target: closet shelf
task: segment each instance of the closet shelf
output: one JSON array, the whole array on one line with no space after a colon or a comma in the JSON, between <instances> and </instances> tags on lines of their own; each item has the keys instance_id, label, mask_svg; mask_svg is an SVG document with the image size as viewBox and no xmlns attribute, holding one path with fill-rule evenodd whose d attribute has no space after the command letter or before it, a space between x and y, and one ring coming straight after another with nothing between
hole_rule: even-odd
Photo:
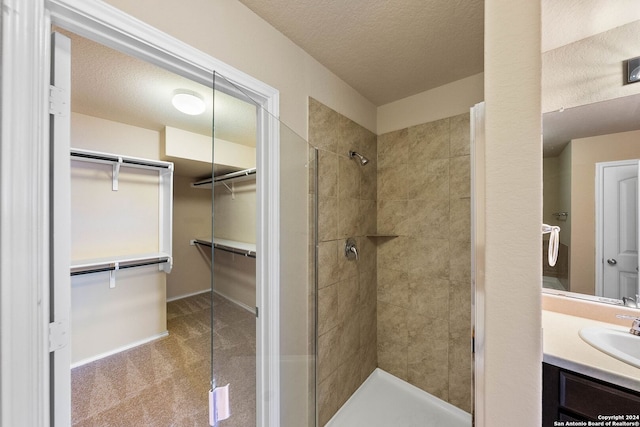
<instances>
[{"instance_id":1,"label":"closet shelf","mask_svg":"<svg viewBox=\"0 0 640 427\"><path fill-rule=\"evenodd\" d=\"M241 242L218 238L213 238L213 243L208 239L194 239L190 241L190 244L195 245L202 245L244 256L252 258L256 258L256 245L251 243Z\"/></svg>"},{"instance_id":2,"label":"closet shelf","mask_svg":"<svg viewBox=\"0 0 640 427\"><path fill-rule=\"evenodd\" d=\"M203 180L192 183L190 187L197 188L212 189L212 182L214 186L226 184L236 182L240 182L255 179L256 172L256 168L251 168L249 169L243 170L222 175L217 176L212 178L208 178Z\"/></svg>"},{"instance_id":3,"label":"closet shelf","mask_svg":"<svg viewBox=\"0 0 640 427\"><path fill-rule=\"evenodd\" d=\"M162 252L155 253L149 253L118 256L80 260L71 261L70 273L72 276L99 272L104 271L111 271L128 268L158 264L166 264L160 267L166 272L170 272L172 265L172 255Z\"/></svg>"},{"instance_id":4,"label":"closet shelf","mask_svg":"<svg viewBox=\"0 0 640 427\"><path fill-rule=\"evenodd\" d=\"M136 157L126 156L109 153L87 150L71 148L70 153L73 160L77 160L98 163L105 163L109 164L114 163L118 163L123 166L148 169L166 169L173 170L173 163L164 161L145 159Z\"/></svg>"}]
</instances>

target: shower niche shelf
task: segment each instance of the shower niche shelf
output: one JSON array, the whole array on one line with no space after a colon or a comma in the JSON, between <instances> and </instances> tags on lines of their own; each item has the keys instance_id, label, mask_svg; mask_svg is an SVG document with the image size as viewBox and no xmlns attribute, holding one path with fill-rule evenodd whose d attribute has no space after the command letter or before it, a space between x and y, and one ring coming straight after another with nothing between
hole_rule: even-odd
<instances>
[{"instance_id":1,"label":"shower niche shelf","mask_svg":"<svg viewBox=\"0 0 640 427\"><path fill-rule=\"evenodd\" d=\"M379 233L375 233L377 234L367 234L364 236L371 238L392 238L399 237L399 235L395 234Z\"/></svg>"}]
</instances>

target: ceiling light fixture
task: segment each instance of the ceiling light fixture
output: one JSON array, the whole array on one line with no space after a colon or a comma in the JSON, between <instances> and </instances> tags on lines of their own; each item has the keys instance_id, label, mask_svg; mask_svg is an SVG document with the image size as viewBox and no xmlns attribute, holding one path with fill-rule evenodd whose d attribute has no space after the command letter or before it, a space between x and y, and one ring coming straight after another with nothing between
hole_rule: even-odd
<instances>
[{"instance_id":1,"label":"ceiling light fixture","mask_svg":"<svg viewBox=\"0 0 640 427\"><path fill-rule=\"evenodd\" d=\"M200 115L205 111L206 105L203 97L199 93L187 90L181 89L175 91L172 99L172 103L175 108L181 112L190 115Z\"/></svg>"},{"instance_id":2,"label":"ceiling light fixture","mask_svg":"<svg viewBox=\"0 0 640 427\"><path fill-rule=\"evenodd\" d=\"M638 57L627 60L627 84L631 83L640 82L640 57Z\"/></svg>"}]
</instances>

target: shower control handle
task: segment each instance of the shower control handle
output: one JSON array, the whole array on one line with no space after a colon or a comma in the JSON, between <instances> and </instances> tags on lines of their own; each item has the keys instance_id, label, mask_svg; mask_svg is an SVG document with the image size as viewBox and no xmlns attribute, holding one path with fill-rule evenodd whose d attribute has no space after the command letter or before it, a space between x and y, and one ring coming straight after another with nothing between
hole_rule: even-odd
<instances>
[{"instance_id":1,"label":"shower control handle","mask_svg":"<svg viewBox=\"0 0 640 427\"><path fill-rule=\"evenodd\" d=\"M345 256L349 259L353 259L354 257L356 261L359 259L358 252L356 245L355 239L351 238L348 238L345 243Z\"/></svg>"}]
</instances>

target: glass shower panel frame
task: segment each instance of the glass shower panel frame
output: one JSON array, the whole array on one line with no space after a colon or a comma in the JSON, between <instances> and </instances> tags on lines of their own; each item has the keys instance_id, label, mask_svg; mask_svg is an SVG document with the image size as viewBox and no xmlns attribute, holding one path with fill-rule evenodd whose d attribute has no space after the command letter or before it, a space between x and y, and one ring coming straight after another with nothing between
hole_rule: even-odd
<instances>
[{"instance_id":1,"label":"glass shower panel frame","mask_svg":"<svg viewBox=\"0 0 640 427\"><path fill-rule=\"evenodd\" d=\"M317 150L271 113L238 84L215 72L214 79L214 91L218 94L223 93L256 106L256 192L260 192L266 173L277 174L280 180L279 198L275 201L272 194L257 194L256 232L256 316L257 412L256 425L264 425L267 419L273 420L273 410L278 412L277 417L282 425L316 425L316 384L315 375L316 353L316 314L317 190ZM279 205L280 234L268 236L280 242L278 254L267 261L260 254L261 240L272 230L267 230L268 222L264 220L268 198ZM278 266L281 270L279 283L268 283L261 269L273 268L272 262L279 259ZM227 113L223 108L217 108L214 117L214 148L216 143L216 136L221 134L222 115ZM267 170L267 157L279 151L279 170ZM272 375L274 366L279 373L277 378L269 383L270 390L264 389L265 370L270 368ZM212 385L216 384L216 365L220 361L212 354ZM278 320L277 343L270 329L274 314ZM269 404L274 392L279 396L279 408L272 408ZM277 360L266 360L275 345L278 350ZM230 387L232 417L234 404L233 380ZM212 261L212 296L216 285L213 273L215 265ZM275 152L273 146L260 145L265 141L279 145ZM215 233L214 217L212 213L212 240Z\"/></svg>"}]
</instances>

